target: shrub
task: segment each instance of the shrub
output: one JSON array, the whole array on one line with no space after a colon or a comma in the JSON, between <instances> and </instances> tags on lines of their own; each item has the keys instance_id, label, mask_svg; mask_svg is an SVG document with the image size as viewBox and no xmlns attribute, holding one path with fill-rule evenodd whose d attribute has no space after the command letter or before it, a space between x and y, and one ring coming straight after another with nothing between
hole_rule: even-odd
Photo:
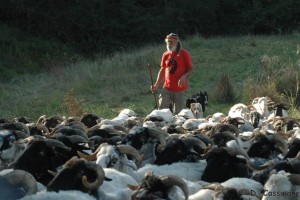
<instances>
[{"instance_id":1,"label":"shrub","mask_svg":"<svg viewBox=\"0 0 300 200\"><path fill-rule=\"evenodd\" d=\"M289 62L284 61L277 56L271 56L265 55L261 57L261 71L258 72L258 77L257 74L249 76L244 85L244 93L243 99L246 100L252 99L255 97L265 96L269 96L272 100L276 102L289 101L296 106L300 104L299 91L299 83L298 79L299 73L299 69L292 64L287 63Z\"/></svg>"},{"instance_id":2,"label":"shrub","mask_svg":"<svg viewBox=\"0 0 300 200\"><path fill-rule=\"evenodd\" d=\"M221 103L225 103L232 102L234 99L234 93L233 88L231 83L230 78L228 74L222 74L220 77L218 82L217 83L216 88L214 92L214 96L217 102Z\"/></svg>"},{"instance_id":3,"label":"shrub","mask_svg":"<svg viewBox=\"0 0 300 200\"><path fill-rule=\"evenodd\" d=\"M77 100L74 94L74 90L73 89L69 89L71 90L68 90L64 98L64 105L67 109L69 116L81 116L83 113L82 105L83 100Z\"/></svg>"}]
</instances>

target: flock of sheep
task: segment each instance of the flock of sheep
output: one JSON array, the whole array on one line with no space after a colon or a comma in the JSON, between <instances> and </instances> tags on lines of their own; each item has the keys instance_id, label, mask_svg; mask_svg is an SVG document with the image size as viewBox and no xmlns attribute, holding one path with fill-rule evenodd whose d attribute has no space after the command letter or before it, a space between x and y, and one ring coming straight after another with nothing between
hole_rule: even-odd
<instances>
[{"instance_id":1,"label":"flock of sheep","mask_svg":"<svg viewBox=\"0 0 300 200\"><path fill-rule=\"evenodd\" d=\"M249 105L239 103L232 106L228 113L217 113L204 117L205 105L208 101L200 101L197 96L187 100L187 108L175 115L168 109L154 110L145 117L138 116L133 110L127 109L122 110L115 118L105 119L94 113L87 113L81 116L66 117L57 115L51 116L41 116L36 123L25 117L11 119L0 119L0 199L68 199L131 200L145 199L198 200L228 200L243 199L260 200L281 199L300 200L300 125L298 120L288 116L288 105L282 103L274 102L268 97L255 98Z\"/></svg>"}]
</instances>

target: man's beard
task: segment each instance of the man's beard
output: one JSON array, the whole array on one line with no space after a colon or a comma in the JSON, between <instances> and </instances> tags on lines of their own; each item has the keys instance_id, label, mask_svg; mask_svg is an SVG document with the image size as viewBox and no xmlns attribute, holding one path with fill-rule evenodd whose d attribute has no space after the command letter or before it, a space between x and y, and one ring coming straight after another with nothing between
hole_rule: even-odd
<instances>
[{"instance_id":1,"label":"man's beard","mask_svg":"<svg viewBox=\"0 0 300 200\"><path fill-rule=\"evenodd\" d=\"M170 51L175 52L177 47L176 45L174 46L168 46L167 44L167 50Z\"/></svg>"}]
</instances>

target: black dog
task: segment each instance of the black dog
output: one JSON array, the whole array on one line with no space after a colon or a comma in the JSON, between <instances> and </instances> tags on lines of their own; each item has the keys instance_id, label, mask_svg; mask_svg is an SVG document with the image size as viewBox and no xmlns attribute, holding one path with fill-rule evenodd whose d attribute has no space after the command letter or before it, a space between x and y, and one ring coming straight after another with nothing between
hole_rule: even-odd
<instances>
[{"instance_id":1,"label":"black dog","mask_svg":"<svg viewBox=\"0 0 300 200\"><path fill-rule=\"evenodd\" d=\"M200 93L193 94L192 97L187 99L186 102L186 107L189 108L191 107L191 103L200 103L202 106L203 113L205 110L205 106L208 105L208 95L206 91L203 94L201 90Z\"/></svg>"}]
</instances>

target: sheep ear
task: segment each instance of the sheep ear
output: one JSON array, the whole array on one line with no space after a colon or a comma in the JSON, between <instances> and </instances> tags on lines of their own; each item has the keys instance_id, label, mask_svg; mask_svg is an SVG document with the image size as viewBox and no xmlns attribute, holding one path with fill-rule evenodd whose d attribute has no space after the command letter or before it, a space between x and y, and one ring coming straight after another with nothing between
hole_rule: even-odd
<instances>
[{"instance_id":1,"label":"sheep ear","mask_svg":"<svg viewBox=\"0 0 300 200\"><path fill-rule=\"evenodd\" d=\"M134 191L139 189L139 185L135 185L127 184L128 188Z\"/></svg>"}]
</instances>

